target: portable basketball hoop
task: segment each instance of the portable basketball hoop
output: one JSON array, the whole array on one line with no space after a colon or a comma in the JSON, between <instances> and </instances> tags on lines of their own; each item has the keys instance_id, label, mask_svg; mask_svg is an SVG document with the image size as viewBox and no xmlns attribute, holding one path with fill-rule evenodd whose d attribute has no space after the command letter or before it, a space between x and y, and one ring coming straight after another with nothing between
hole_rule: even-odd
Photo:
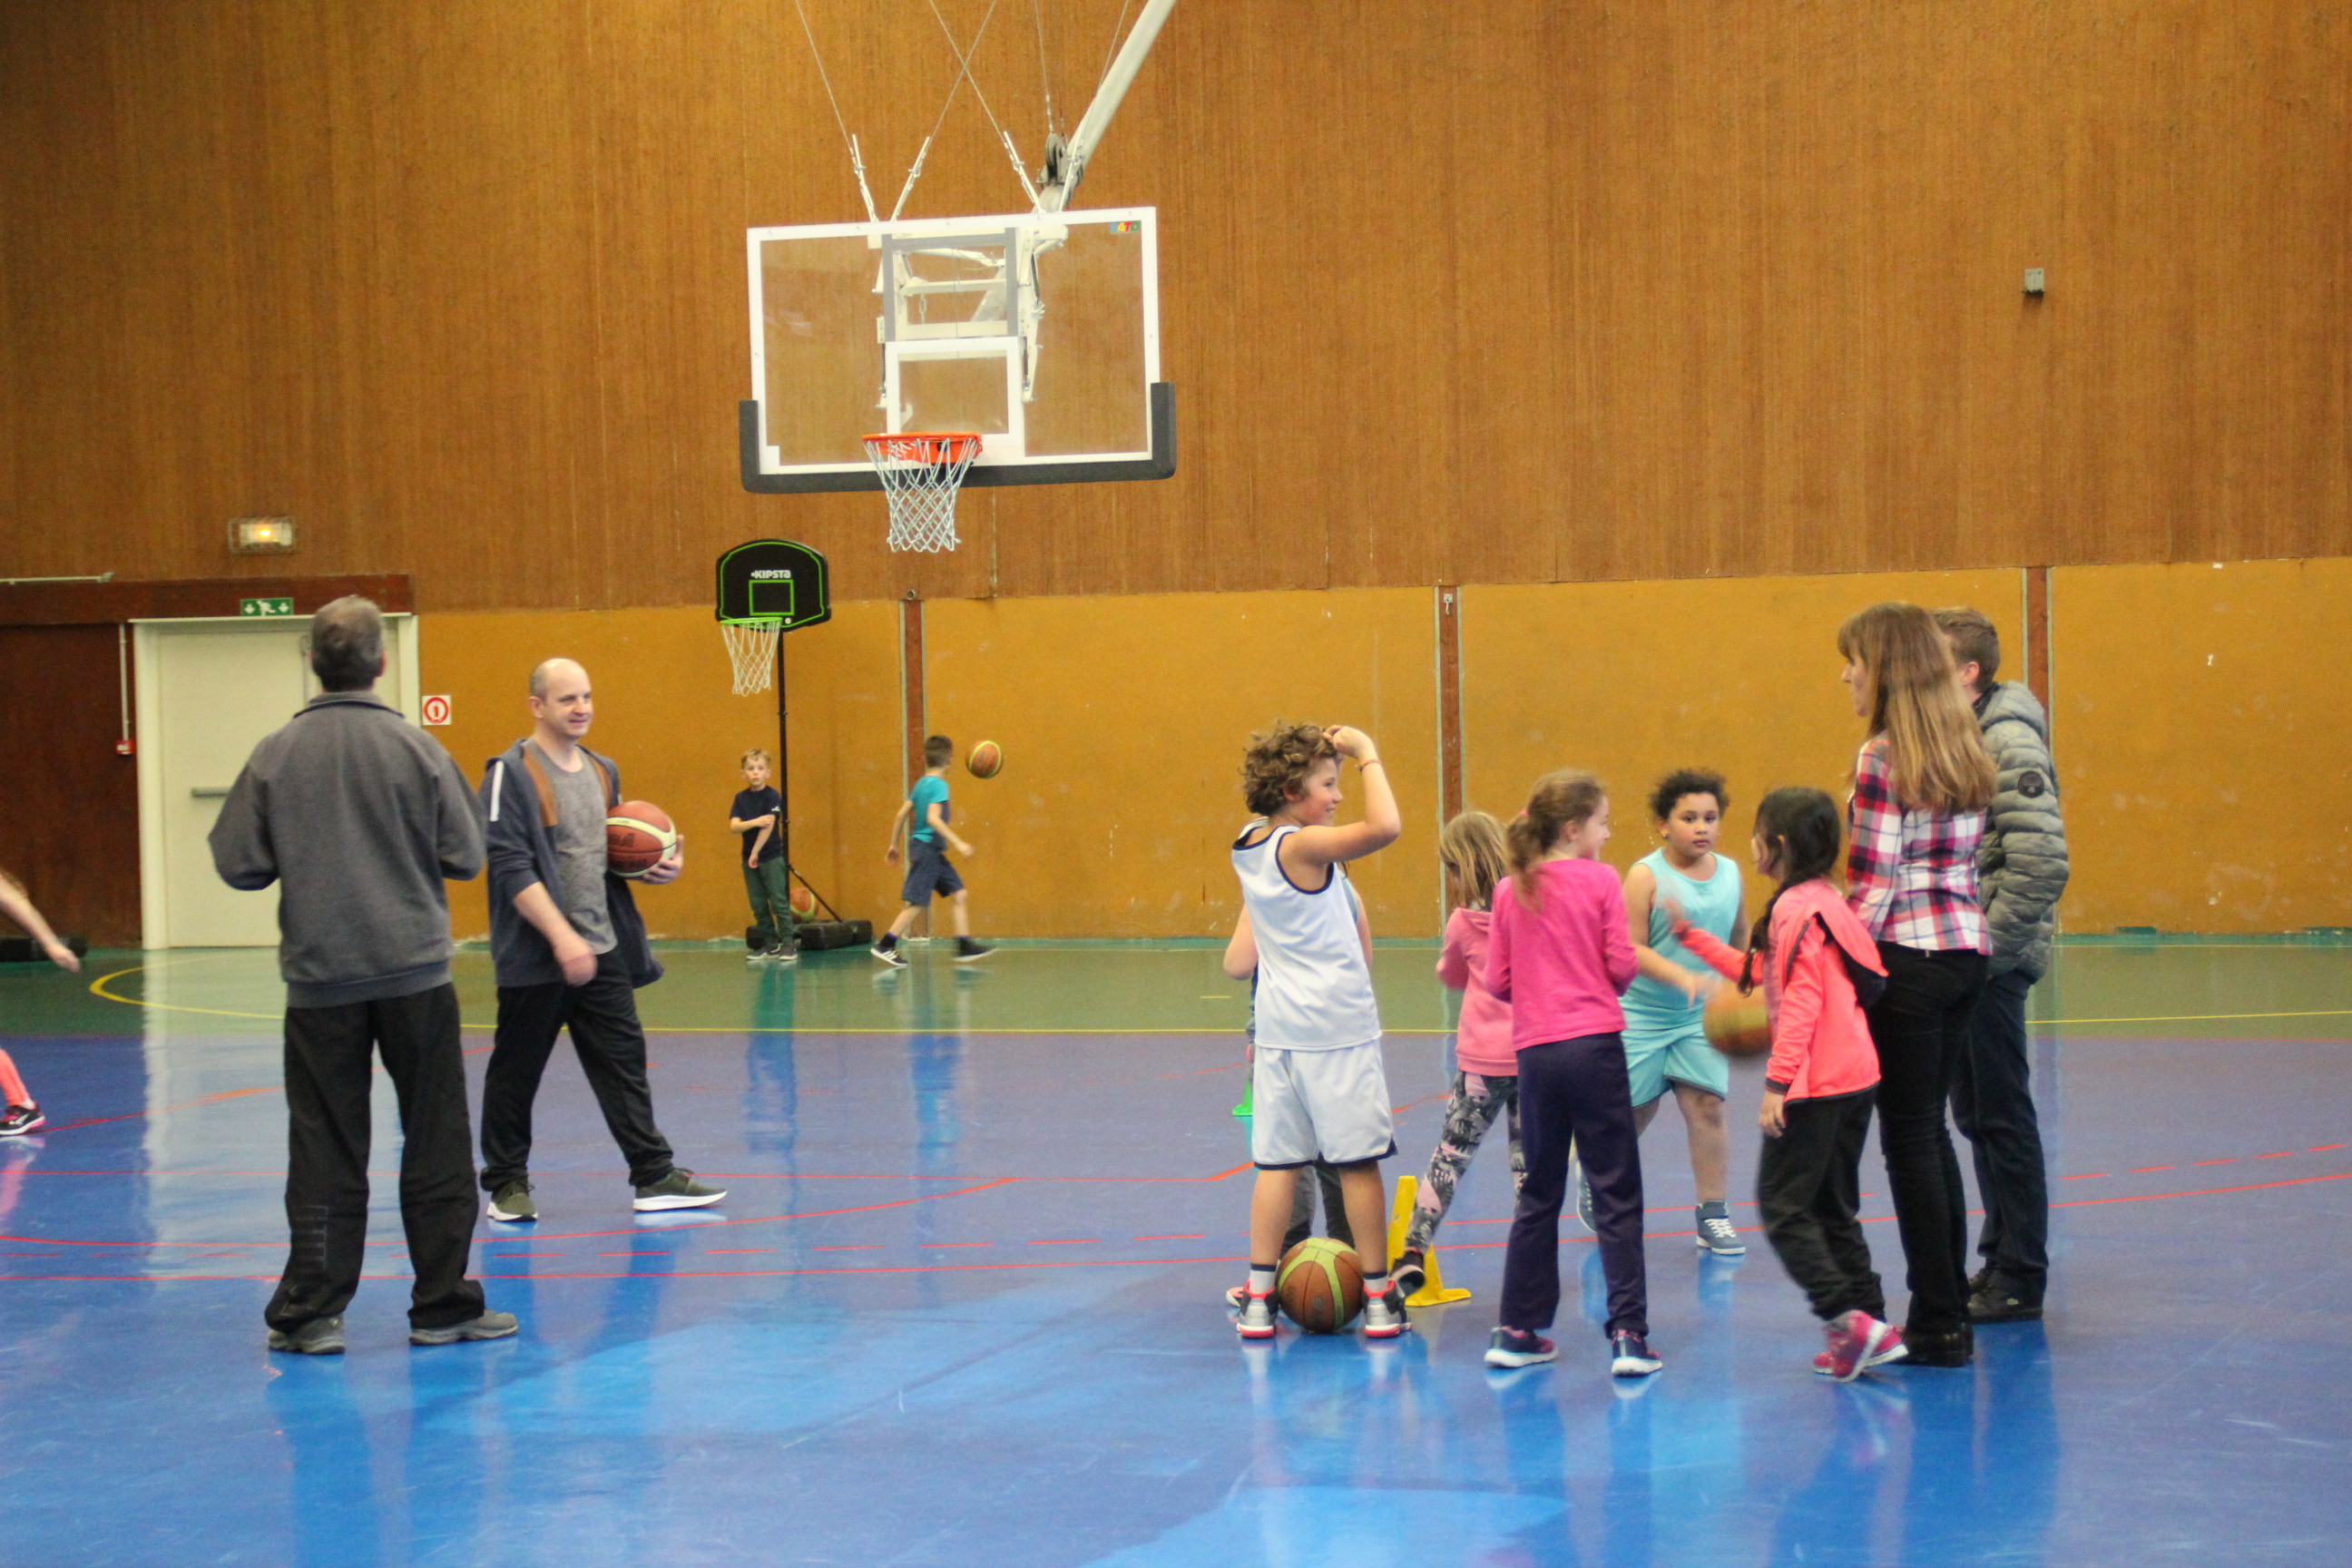
<instances>
[{"instance_id":1,"label":"portable basketball hoop","mask_svg":"<svg viewBox=\"0 0 2352 1568\"><path fill-rule=\"evenodd\" d=\"M955 508L960 487L983 443L978 433L871 433L862 438L881 481L890 510L888 545L894 551L933 552L956 548Z\"/></svg>"},{"instance_id":2,"label":"portable basketball hoop","mask_svg":"<svg viewBox=\"0 0 2352 1568\"><path fill-rule=\"evenodd\" d=\"M716 614L730 664L734 695L750 696L770 689L780 668L780 639L785 631L820 623L830 616L828 576L824 557L808 547L786 541L756 541L732 548L718 559Z\"/></svg>"}]
</instances>

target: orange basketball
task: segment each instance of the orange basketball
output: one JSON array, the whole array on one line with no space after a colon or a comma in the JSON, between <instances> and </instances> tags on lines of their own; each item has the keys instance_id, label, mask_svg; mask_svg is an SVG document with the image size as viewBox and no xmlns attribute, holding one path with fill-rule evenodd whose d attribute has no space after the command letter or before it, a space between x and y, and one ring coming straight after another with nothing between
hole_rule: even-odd
<instances>
[{"instance_id":1,"label":"orange basketball","mask_svg":"<svg viewBox=\"0 0 2352 1568\"><path fill-rule=\"evenodd\" d=\"M641 877L658 864L678 842L678 836L670 818L662 809L646 802L630 801L621 805L607 816L607 863L613 874L633 879Z\"/></svg>"},{"instance_id":2,"label":"orange basketball","mask_svg":"<svg viewBox=\"0 0 2352 1568\"><path fill-rule=\"evenodd\" d=\"M1277 1275L1276 1296L1285 1313L1308 1333L1339 1333L1358 1315L1364 1300L1360 1265L1353 1248L1326 1237L1308 1237L1293 1247L1282 1259Z\"/></svg>"},{"instance_id":3,"label":"orange basketball","mask_svg":"<svg viewBox=\"0 0 2352 1568\"><path fill-rule=\"evenodd\" d=\"M996 775L1002 767L1002 752L997 743L991 741L982 741L973 747L968 756L966 765L970 773L976 778L986 779Z\"/></svg>"},{"instance_id":4,"label":"orange basketball","mask_svg":"<svg viewBox=\"0 0 2352 1568\"><path fill-rule=\"evenodd\" d=\"M1761 994L1742 994L1736 986L1727 984L1717 988L1707 1000L1703 1017L1703 1029L1709 1043L1727 1057L1749 1057L1768 1051L1771 1044L1769 1015Z\"/></svg>"}]
</instances>

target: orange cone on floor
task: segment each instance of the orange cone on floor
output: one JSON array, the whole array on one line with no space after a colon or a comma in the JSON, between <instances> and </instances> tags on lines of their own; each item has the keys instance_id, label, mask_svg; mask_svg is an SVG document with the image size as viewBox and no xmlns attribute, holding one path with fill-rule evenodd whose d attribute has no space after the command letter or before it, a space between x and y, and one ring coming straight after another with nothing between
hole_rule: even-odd
<instances>
[{"instance_id":1,"label":"orange cone on floor","mask_svg":"<svg viewBox=\"0 0 2352 1568\"><path fill-rule=\"evenodd\" d=\"M1423 1308L1469 1300L1473 1293L1466 1289L1448 1288L1444 1283L1436 1249L1433 1244L1424 1256L1425 1280L1422 1288L1405 1300L1409 1308ZM1392 1216L1388 1234L1388 1252L1391 1266L1401 1255L1417 1194L1417 1179L1409 1175L1398 1178Z\"/></svg>"}]
</instances>

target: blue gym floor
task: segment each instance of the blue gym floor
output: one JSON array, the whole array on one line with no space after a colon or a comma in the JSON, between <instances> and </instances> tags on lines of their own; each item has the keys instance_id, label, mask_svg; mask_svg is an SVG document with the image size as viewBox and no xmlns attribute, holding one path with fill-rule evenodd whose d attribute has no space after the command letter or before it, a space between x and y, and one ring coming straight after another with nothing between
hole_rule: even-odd
<instances>
[{"instance_id":1,"label":"blue gym floor","mask_svg":"<svg viewBox=\"0 0 2352 1568\"><path fill-rule=\"evenodd\" d=\"M2352 1563L2352 1277L2347 1277L2352 948L2257 943L2073 944L2036 996L2038 1071L2053 1178L2055 1279L2047 1322L1985 1330L1969 1371L1892 1370L1839 1387L1810 1374L1818 1331L1759 1237L1737 1264L1696 1255L1680 1120L1670 1109L1646 1140L1655 1380L1612 1385L1590 1310L1600 1287L1589 1237L1565 1243L1560 1363L1505 1375L1483 1370L1508 1205L1500 1152L1484 1153L1440 1242L1446 1279L1476 1293L1379 1350L1352 1336L1241 1345L1218 1299L1244 1264L1247 1180L1236 993L1205 946L1015 946L964 969L934 948L893 974L855 952L761 973L716 947L669 950L670 978L644 993L659 1118L685 1163L733 1192L722 1210L635 1219L617 1160L567 1052L541 1100L537 1228L481 1227L478 1260L493 1304L523 1319L514 1341L411 1351L389 1089L379 1094L374 1253L341 1359L267 1354L259 1314L284 1252L273 953L95 954L85 975L0 969L1 1035L51 1119L45 1134L0 1145L1 1561L24 1568L147 1564L2328 1564ZM1444 1005L1423 947L1379 953L1403 1175L1427 1156L1448 1079ZM1734 1198L1752 1190L1756 1072L1734 1079ZM487 960L460 958L467 1019L490 1016ZM1881 1269L1901 1281L1892 1225L1873 1226Z\"/></svg>"}]
</instances>

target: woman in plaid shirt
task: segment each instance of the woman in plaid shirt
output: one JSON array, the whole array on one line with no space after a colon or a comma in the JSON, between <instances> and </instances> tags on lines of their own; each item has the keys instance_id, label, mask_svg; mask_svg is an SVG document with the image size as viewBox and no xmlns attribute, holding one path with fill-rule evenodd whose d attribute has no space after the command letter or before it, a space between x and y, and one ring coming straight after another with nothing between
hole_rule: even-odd
<instances>
[{"instance_id":1,"label":"woman in plaid shirt","mask_svg":"<svg viewBox=\"0 0 2352 1568\"><path fill-rule=\"evenodd\" d=\"M1972 1007L1985 983L1989 945L1977 890L1977 851L1997 776L1958 684L1948 646L1928 611L1910 604L1883 603L1859 612L1842 625L1837 638L1855 712L1871 726L1856 763L1849 810L1848 899L1856 915L1876 942L1889 984L1867 1016L1880 1062L1881 1142L1907 1266L1911 1300L1903 1336L1914 1365L1962 1367L1973 1354L1967 1305L1965 1189L1944 1114L1949 1089L1967 1045Z\"/></svg>"}]
</instances>

